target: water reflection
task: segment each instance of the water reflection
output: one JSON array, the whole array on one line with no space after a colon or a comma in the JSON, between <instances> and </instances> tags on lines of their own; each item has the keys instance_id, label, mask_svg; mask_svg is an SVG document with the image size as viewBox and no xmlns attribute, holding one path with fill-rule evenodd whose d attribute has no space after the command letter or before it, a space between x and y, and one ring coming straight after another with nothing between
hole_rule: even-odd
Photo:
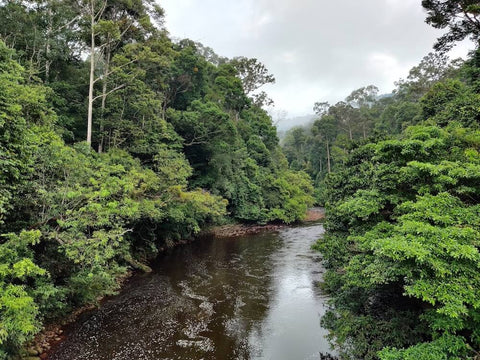
<instances>
[{"instance_id":1,"label":"water reflection","mask_svg":"<svg viewBox=\"0 0 480 360\"><path fill-rule=\"evenodd\" d=\"M319 359L319 352L328 352L328 346L323 337L324 332L319 325L319 319L324 310L324 299L313 283L321 280L321 267L318 255L310 250L310 246L324 232L321 224L307 227L289 228L276 233L269 233L233 239L206 239L173 251L159 259L152 274L134 277L127 285L120 295L105 302L99 310L85 314L67 331L68 337L48 359L55 360L110 360L143 359L147 360L170 359L273 359L278 360Z\"/></svg>"},{"instance_id":2,"label":"water reflection","mask_svg":"<svg viewBox=\"0 0 480 360\"><path fill-rule=\"evenodd\" d=\"M324 337L327 331L319 327L320 319L325 310L324 303L325 299L314 284L321 281L321 270L319 262L319 255L310 250L311 244L323 234L323 227L316 226L312 227L289 229L281 233L280 237L284 240L284 246L273 256L275 280L273 285L274 293L266 319L262 324L262 335L255 333L250 334L250 342L260 344L256 346L262 350L251 358L256 359L319 359L319 352L328 352L328 344Z\"/></svg>"}]
</instances>

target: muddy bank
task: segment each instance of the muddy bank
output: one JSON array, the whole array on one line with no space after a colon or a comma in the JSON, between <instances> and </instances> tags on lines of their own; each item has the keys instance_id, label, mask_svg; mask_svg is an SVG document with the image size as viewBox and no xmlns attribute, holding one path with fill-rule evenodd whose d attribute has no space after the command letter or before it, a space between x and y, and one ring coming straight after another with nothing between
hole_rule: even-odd
<instances>
[{"instance_id":1,"label":"muddy bank","mask_svg":"<svg viewBox=\"0 0 480 360\"><path fill-rule=\"evenodd\" d=\"M211 235L216 237L227 238L258 234L265 231L278 231L290 226L285 224L268 224L264 225L248 224L229 224L231 225L220 226L211 228L205 231L203 234L209 236ZM306 214L305 219L298 223L302 224L320 221L325 218L325 212L324 208L318 208L310 208Z\"/></svg>"},{"instance_id":2,"label":"muddy bank","mask_svg":"<svg viewBox=\"0 0 480 360\"><path fill-rule=\"evenodd\" d=\"M269 231L277 231L286 227L286 225L282 224L253 225L235 224L231 225L228 225L216 227L209 229L205 234L220 238L231 238L243 236L248 235L253 235L258 234L262 232Z\"/></svg>"},{"instance_id":3,"label":"muddy bank","mask_svg":"<svg viewBox=\"0 0 480 360\"><path fill-rule=\"evenodd\" d=\"M308 210L304 222L313 222L323 220L325 217L325 209L323 208L318 208L313 208Z\"/></svg>"}]
</instances>

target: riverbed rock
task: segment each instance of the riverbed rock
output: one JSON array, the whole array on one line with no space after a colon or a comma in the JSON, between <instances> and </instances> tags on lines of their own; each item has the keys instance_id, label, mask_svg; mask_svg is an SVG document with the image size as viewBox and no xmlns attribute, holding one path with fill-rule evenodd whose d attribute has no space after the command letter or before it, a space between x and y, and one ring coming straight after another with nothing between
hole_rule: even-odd
<instances>
[{"instance_id":1,"label":"riverbed rock","mask_svg":"<svg viewBox=\"0 0 480 360\"><path fill-rule=\"evenodd\" d=\"M269 231L278 231L286 226L282 224L253 225L236 224L232 225L228 225L216 227L210 229L206 231L205 235L212 235L219 238L231 238L243 236L248 235L253 235L258 234L262 232Z\"/></svg>"},{"instance_id":2,"label":"riverbed rock","mask_svg":"<svg viewBox=\"0 0 480 360\"><path fill-rule=\"evenodd\" d=\"M28 355L31 356L35 356L39 354L39 351L34 348L28 348L27 351Z\"/></svg>"}]
</instances>

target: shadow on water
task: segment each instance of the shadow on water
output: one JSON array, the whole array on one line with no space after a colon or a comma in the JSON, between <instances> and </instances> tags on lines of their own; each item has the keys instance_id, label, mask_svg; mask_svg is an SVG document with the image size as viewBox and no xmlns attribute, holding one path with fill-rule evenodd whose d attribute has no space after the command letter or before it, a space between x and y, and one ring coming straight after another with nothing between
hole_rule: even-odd
<instances>
[{"instance_id":1,"label":"shadow on water","mask_svg":"<svg viewBox=\"0 0 480 360\"><path fill-rule=\"evenodd\" d=\"M324 314L326 300L314 284L321 280L323 270L318 255L309 248L323 233L323 226L317 225L284 229L277 233L266 233L230 239L207 239L176 249L160 257L154 265L154 273L132 277L119 295L104 302L100 309L82 315L67 331L67 337L50 356L50 360L114 360L138 359L147 360L170 359L266 359L284 360L319 359L319 352L331 353L324 337L326 331L320 328L320 317Z\"/></svg>"}]
</instances>

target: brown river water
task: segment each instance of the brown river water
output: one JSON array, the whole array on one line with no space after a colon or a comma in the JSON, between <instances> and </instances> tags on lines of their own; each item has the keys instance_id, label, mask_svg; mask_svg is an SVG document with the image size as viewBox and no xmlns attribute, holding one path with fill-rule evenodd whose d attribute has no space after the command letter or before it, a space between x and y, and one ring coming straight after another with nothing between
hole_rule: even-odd
<instances>
[{"instance_id":1,"label":"brown river water","mask_svg":"<svg viewBox=\"0 0 480 360\"><path fill-rule=\"evenodd\" d=\"M322 224L312 224L307 226L286 228L279 231L227 239L207 238L173 250L159 257L150 274L137 275L128 281L119 295L105 300L99 309L82 314L77 321L66 329L66 338L47 359L54 360L138 360L202 359L301 360L320 359L319 353L333 353L324 337L327 331L320 327L320 319L326 308L326 298L317 286L322 279L323 270L320 255L309 248L324 232Z\"/></svg>"}]
</instances>

